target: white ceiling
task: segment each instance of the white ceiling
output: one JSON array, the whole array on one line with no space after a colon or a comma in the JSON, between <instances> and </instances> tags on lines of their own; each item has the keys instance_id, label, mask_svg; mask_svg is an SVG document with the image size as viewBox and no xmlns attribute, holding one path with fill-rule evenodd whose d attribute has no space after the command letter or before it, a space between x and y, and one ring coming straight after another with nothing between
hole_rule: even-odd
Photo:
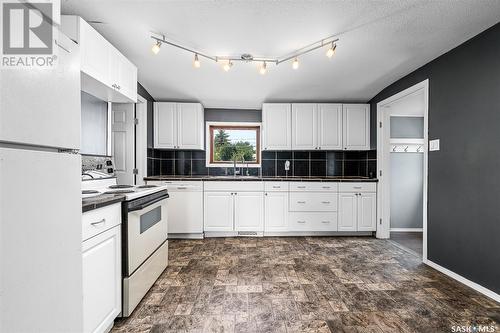
<instances>
[{"instance_id":1,"label":"white ceiling","mask_svg":"<svg viewBox=\"0 0 500 333\"><path fill-rule=\"evenodd\" d=\"M500 0L434 1L412 0L390 1L272 1L184 0L180 1L108 0L63 0L62 13L77 14L87 20L105 22L92 25L100 32L138 67L138 80L156 100L199 101L207 108L260 108L262 102L291 101L368 101L386 86L500 21ZM336 55L330 60L325 55L326 50L317 50L300 58L300 69L293 70L290 63L269 66L269 73L260 76L256 64L236 63L230 72L224 72L219 64L202 59L201 69L192 68L193 55L164 44L156 57L151 51L150 31L163 32L168 38L212 55L238 55L249 52L255 56L277 57L333 34L340 36Z\"/></svg>"}]
</instances>

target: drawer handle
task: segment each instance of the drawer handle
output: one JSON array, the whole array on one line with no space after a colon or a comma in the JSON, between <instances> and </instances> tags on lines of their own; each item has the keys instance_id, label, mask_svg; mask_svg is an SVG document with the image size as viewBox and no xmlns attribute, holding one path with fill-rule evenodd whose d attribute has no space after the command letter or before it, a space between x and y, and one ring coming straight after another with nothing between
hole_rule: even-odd
<instances>
[{"instance_id":1,"label":"drawer handle","mask_svg":"<svg viewBox=\"0 0 500 333\"><path fill-rule=\"evenodd\" d=\"M180 190L183 189L187 189L187 187L184 187L180 186L176 188Z\"/></svg>"},{"instance_id":2,"label":"drawer handle","mask_svg":"<svg viewBox=\"0 0 500 333\"><path fill-rule=\"evenodd\" d=\"M297 186L297 188L304 189L307 187L305 186Z\"/></svg>"},{"instance_id":3,"label":"drawer handle","mask_svg":"<svg viewBox=\"0 0 500 333\"><path fill-rule=\"evenodd\" d=\"M99 221L95 222L91 222L92 227L93 226L97 226L103 223L105 223L106 219L104 218Z\"/></svg>"},{"instance_id":4,"label":"drawer handle","mask_svg":"<svg viewBox=\"0 0 500 333\"><path fill-rule=\"evenodd\" d=\"M281 188L281 186L272 186L272 188L276 188L277 189Z\"/></svg>"},{"instance_id":5,"label":"drawer handle","mask_svg":"<svg viewBox=\"0 0 500 333\"><path fill-rule=\"evenodd\" d=\"M355 186L352 188L357 189L362 189L362 187L360 186Z\"/></svg>"},{"instance_id":6,"label":"drawer handle","mask_svg":"<svg viewBox=\"0 0 500 333\"><path fill-rule=\"evenodd\" d=\"M307 202L305 201L297 201L298 204L304 204Z\"/></svg>"},{"instance_id":7,"label":"drawer handle","mask_svg":"<svg viewBox=\"0 0 500 333\"><path fill-rule=\"evenodd\" d=\"M329 204L332 202L328 201L322 201L323 204Z\"/></svg>"},{"instance_id":8,"label":"drawer handle","mask_svg":"<svg viewBox=\"0 0 500 333\"><path fill-rule=\"evenodd\" d=\"M324 186L321 188L325 189L329 189L332 187L328 186Z\"/></svg>"},{"instance_id":9,"label":"drawer handle","mask_svg":"<svg viewBox=\"0 0 500 333\"><path fill-rule=\"evenodd\" d=\"M329 221L321 221L321 223L328 224L331 222Z\"/></svg>"},{"instance_id":10,"label":"drawer handle","mask_svg":"<svg viewBox=\"0 0 500 333\"><path fill-rule=\"evenodd\" d=\"M302 220L301 221L297 221L297 223L303 224L307 222Z\"/></svg>"}]
</instances>

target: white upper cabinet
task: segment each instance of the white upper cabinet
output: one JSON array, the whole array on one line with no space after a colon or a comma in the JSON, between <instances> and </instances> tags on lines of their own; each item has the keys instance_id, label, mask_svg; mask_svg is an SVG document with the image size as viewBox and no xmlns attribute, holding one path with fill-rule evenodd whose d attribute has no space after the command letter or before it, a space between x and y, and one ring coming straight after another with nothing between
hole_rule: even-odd
<instances>
[{"instance_id":1,"label":"white upper cabinet","mask_svg":"<svg viewBox=\"0 0 500 333\"><path fill-rule=\"evenodd\" d=\"M318 104L318 121L319 135L318 139L319 143L319 149L330 150L341 150L343 146L342 143L342 104Z\"/></svg>"},{"instance_id":2,"label":"white upper cabinet","mask_svg":"<svg viewBox=\"0 0 500 333\"><path fill-rule=\"evenodd\" d=\"M344 150L370 150L370 104L343 104L343 142Z\"/></svg>"},{"instance_id":3,"label":"white upper cabinet","mask_svg":"<svg viewBox=\"0 0 500 333\"><path fill-rule=\"evenodd\" d=\"M318 149L318 127L317 104L292 104L292 150L311 150Z\"/></svg>"},{"instance_id":4,"label":"white upper cabinet","mask_svg":"<svg viewBox=\"0 0 500 333\"><path fill-rule=\"evenodd\" d=\"M292 136L291 132L292 130L291 123L292 119L291 114L291 104L286 104L272 103L274 104L264 103L262 109L262 134L263 150L290 150L292 146Z\"/></svg>"},{"instance_id":5,"label":"white upper cabinet","mask_svg":"<svg viewBox=\"0 0 500 333\"><path fill-rule=\"evenodd\" d=\"M166 149L181 149L200 150L204 149L204 110L202 105L198 103L184 103L154 102L154 147Z\"/></svg>"},{"instance_id":6,"label":"white upper cabinet","mask_svg":"<svg viewBox=\"0 0 500 333\"><path fill-rule=\"evenodd\" d=\"M80 17L72 15L63 15L61 18L61 28L64 33L76 42L80 44L82 80L82 90L103 100L112 102L123 103L137 102L137 68L89 24Z\"/></svg>"},{"instance_id":7,"label":"white upper cabinet","mask_svg":"<svg viewBox=\"0 0 500 333\"><path fill-rule=\"evenodd\" d=\"M198 103L177 103L177 117L178 127L177 131L178 137L178 148L183 149L203 149L204 137L204 111L202 105Z\"/></svg>"}]
</instances>

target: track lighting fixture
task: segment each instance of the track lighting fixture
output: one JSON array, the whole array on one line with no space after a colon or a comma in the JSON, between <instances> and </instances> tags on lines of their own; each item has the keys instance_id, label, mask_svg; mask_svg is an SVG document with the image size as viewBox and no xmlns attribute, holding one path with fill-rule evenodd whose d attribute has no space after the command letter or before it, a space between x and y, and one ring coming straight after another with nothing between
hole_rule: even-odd
<instances>
[{"instance_id":1,"label":"track lighting fixture","mask_svg":"<svg viewBox=\"0 0 500 333\"><path fill-rule=\"evenodd\" d=\"M152 51L155 55L159 53L161 45L161 43L158 39L154 45L153 44L151 51L152 49Z\"/></svg>"},{"instance_id":2,"label":"track lighting fixture","mask_svg":"<svg viewBox=\"0 0 500 333\"><path fill-rule=\"evenodd\" d=\"M335 53L339 39L334 35L325 38L301 48L294 51L285 56L273 58L271 57L257 57L247 53L244 53L239 56L212 56L205 53L179 44L173 41L166 39L165 35L161 35L157 33L152 33L151 38L156 41L151 50L154 54L158 54L163 43L194 54L193 66L200 69L201 65L199 58L200 57L220 63L222 63L223 70L227 72L232 68L233 62L243 62L247 63L254 62L260 63L259 73L263 75L267 73L267 64L270 63L276 65L278 65L285 62L292 61L292 68L295 70L299 68L299 62L298 57L329 45L326 55L328 58L332 58Z\"/></svg>"},{"instance_id":3,"label":"track lighting fixture","mask_svg":"<svg viewBox=\"0 0 500 333\"><path fill-rule=\"evenodd\" d=\"M232 64L231 60L228 60L223 66L224 71L228 72L231 68L233 64Z\"/></svg>"},{"instance_id":4,"label":"track lighting fixture","mask_svg":"<svg viewBox=\"0 0 500 333\"><path fill-rule=\"evenodd\" d=\"M264 61L261 66L259 70L259 72L261 75L265 75L267 72L267 65L265 61Z\"/></svg>"},{"instance_id":5,"label":"track lighting fixture","mask_svg":"<svg viewBox=\"0 0 500 333\"><path fill-rule=\"evenodd\" d=\"M326 55L328 58L332 58L335 53L336 47L337 47L335 43L333 42L332 42L330 47L327 52Z\"/></svg>"},{"instance_id":6,"label":"track lighting fixture","mask_svg":"<svg viewBox=\"0 0 500 333\"><path fill-rule=\"evenodd\" d=\"M193 65L195 68L200 68L201 64L198 58L198 54L195 54L194 58Z\"/></svg>"}]
</instances>

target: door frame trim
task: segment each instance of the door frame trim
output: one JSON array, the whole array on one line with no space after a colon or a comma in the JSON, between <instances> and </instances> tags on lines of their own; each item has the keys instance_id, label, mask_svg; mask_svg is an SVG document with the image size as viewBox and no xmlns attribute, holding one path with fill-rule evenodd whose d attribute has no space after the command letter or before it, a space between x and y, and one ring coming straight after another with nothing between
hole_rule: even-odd
<instances>
[{"instance_id":1,"label":"door frame trim","mask_svg":"<svg viewBox=\"0 0 500 333\"><path fill-rule=\"evenodd\" d=\"M386 112L384 112L388 104L421 90L424 92L424 145L423 192L423 248L422 259L425 264L427 261L427 227L428 217L427 213L428 203L428 122L429 100L429 78L377 103L377 175L379 180L378 185L377 218L378 225L376 237L386 239L390 237L390 199L389 195L390 187L390 170L388 160L389 151L384 148L384 136L388 127L384 125L388 123L388 117ZM382 122L383 126L381 129L379 125Z\"/></svg>"},{"instance_id":2,"label":"door frame trim","mask_svg":"<svg viewBox=\"0 0 500 333\"><path fill-rule=\"evenodd\" d=\"M144 179L147 175L147 115L147 100L138 94L137 97L137 102L135 105L135 118L139 120L139 124L135 126L134 134L135 140L135 168L137 168L138 172L135 176L135 184L140 185L145 184Z\"/></svg>"}]
</instances>

